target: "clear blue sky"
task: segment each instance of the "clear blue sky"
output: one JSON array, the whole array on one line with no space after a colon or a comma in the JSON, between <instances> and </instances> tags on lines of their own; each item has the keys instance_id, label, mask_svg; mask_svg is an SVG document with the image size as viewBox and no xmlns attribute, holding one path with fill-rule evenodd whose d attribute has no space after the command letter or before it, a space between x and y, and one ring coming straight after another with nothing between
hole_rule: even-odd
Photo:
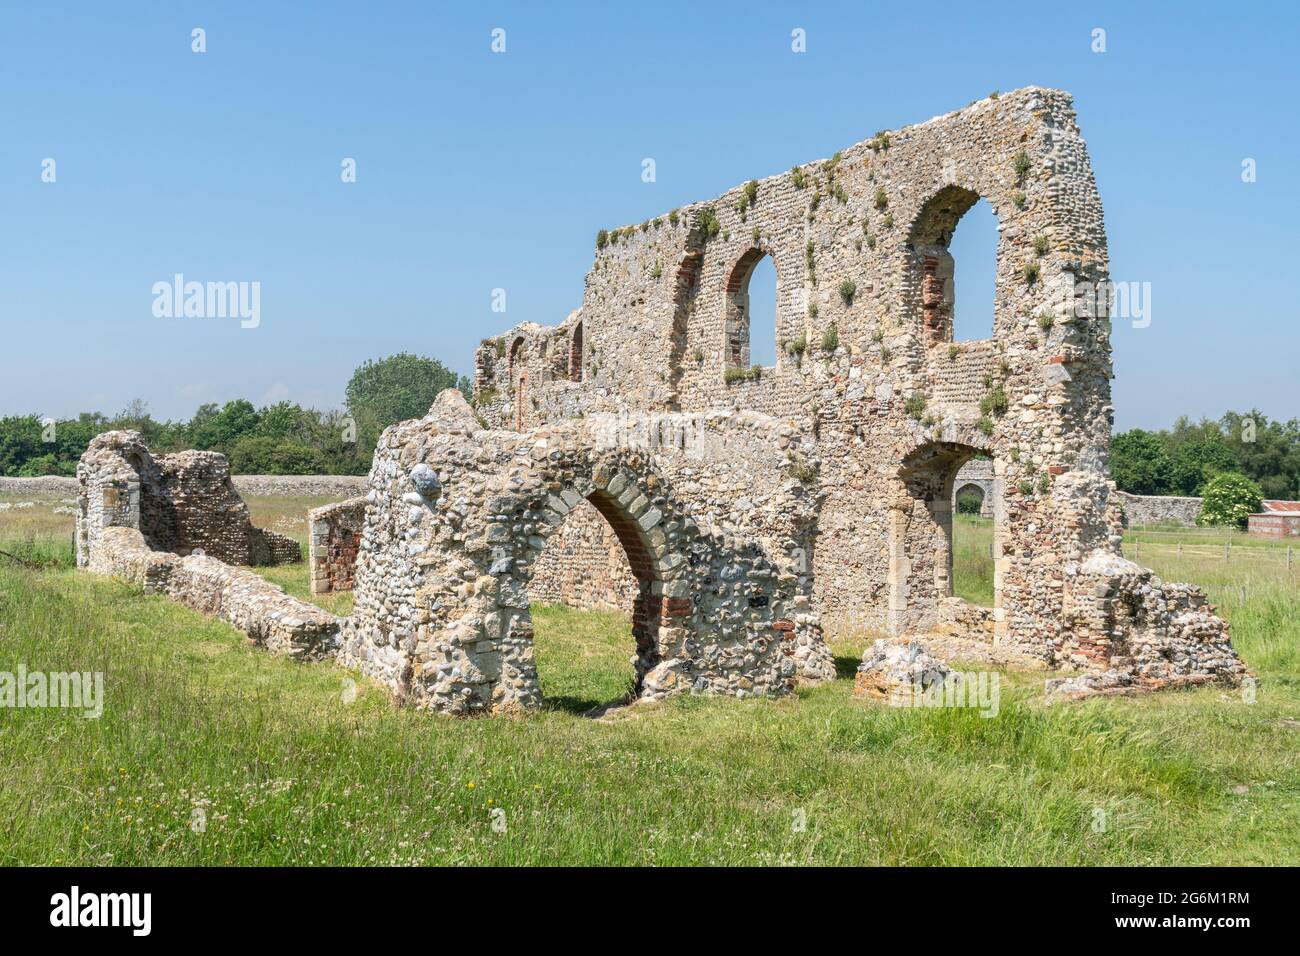
<instances>
[{"instance_id":1,"label":"clear blue sky","mask_svg":"<svg viewBox=\"0 0 1300 956\"><path fill-rule=\"evenodd\" d=\"M579 304L597 228L634 222L836 151L881 129L925 120L990 93L1034 84L1071 90L1100 184L1115 279L1153 283L1153 324L1141 331L1119 322L1114 333L1117 425L1122 428L1255 406L1276 418L1300 417L1300 271L1295 264L1298 133L1295 5L1026 5L716 4L148 3L4 3L0 20L0 414L116 411L141 396L160 417L188 417L199 403L237 398L338 406L350 371L364 359L410 349L468 373L477 340L518 321L557 322ZM179 271L189 279L261 282L261 327L242 330L235 320L155 319L151 286ZM989 216L957 230L959 314L988 306L993 234ZM343 158L357 159L358 183L340 183ZM1257 160L1258 182L1241 183L1242 158ZM207 30L207 53L191 53L192 28ZM506 29L507 53L490 52L492 28ZM507 314L491 312L492 289L507 289ZM790 31L806 29L807 53L791 53ZM657 160L657 183L641 182L642 158ZM1090 51L1092 28L1107 30L1107 52ZM57 183L41 183L41 161L56 159Z\"/></svg>"}]
</instances>

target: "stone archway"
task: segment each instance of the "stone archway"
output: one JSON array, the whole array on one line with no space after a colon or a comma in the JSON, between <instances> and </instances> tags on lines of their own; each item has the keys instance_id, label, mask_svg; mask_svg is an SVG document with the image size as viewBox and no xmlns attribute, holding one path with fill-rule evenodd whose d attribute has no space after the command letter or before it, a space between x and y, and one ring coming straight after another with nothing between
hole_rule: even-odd
<instances>
[{"instance_id":1,"label":"stone archway","mask_svg":"<svg viewBox=\"0 0 1300 956\"><path fill-rule=\"evenodd\" d=\"M355 574L355 612L345 625L340 659L387 684L397 696L418 707L452 713L515 712L540 706L528 588L535 562L568 513L586 499L610 522L639 584L633 616L637 696L650 700L681 690L745 696L789 693L798 677L818 680L835 674L811 601L812 578L805 565L816 518L816 499L764 460L738 482L737 463L726 456L706 457L719 435L688 439L691 429L725 432L718 447L745 440L759 453L781 460L773 436L783 424L760 416L666 416L605 422L592 418L517 432L483 430L459 392L443 392L426 419L402 423L386 432L371 472L371 498ZM765 504L735 508L738 486ZM726 512L728 520L715 526L708 517Z\"/></svg>"},{"instance_id":2,"label":"stone archway","mask_svg":"<svg viewBox=\"0 0 1300 956\"><path fill-rule=\"evenodd\" d=\"M612 475L598 470L592 477L581 476L557 493L548 494L540 510L542 520L527 538L518 573L526 593L536 562L551 535L556 532L570 513L585 501L593 506L614 532L637 584L631 615L634 645L634 696L654 696L661 692L662 675L647 677L679 651L678 643L692 615L694 603L684 589L671 585L687 562L679 551L668 549L663 532L655 533L664 515L650 505L651 496L643 491L636 476L622 470ZM536 682L536 670L529 652L515 664L526 684ZM532 637L531 611L525 606L518 622L520 633Z\"/></svg>"},{"instance_id":3,"label":"stone archway","mask_svg":"<svg viewBox=\"0 0 1300 956\"><path fill-rule=\"evenodd\" d=\"M979 514L983 517L990 517L994 516L993 493L994 476L992 462L986 459L977 458L964 463L955 476L952 509L955 514L958 510L958 498L969 493L977 493L980 497Z\"/></svg>"},{"instance_id":4,"label":"stone archway","mask_svg":"<svg viewBox=\"0 0 1300 956\"><path fill-rule=\"evenodd\" d=\"M937 622L941 602L953 596L953 520L959 475L969 462L987 453L987 448L966 435L950 435L951 440L924 441L904 456L898 475L902 491L892 504L890 521L889 630L895 636L926 631ZM1001 572L995 559L994 582L994 607L1001 606ZM1002 530L995 508L994 559L1002 552ZM986 504L997 497L992 488L985 497Z\"/></svg>"}]
</instances>

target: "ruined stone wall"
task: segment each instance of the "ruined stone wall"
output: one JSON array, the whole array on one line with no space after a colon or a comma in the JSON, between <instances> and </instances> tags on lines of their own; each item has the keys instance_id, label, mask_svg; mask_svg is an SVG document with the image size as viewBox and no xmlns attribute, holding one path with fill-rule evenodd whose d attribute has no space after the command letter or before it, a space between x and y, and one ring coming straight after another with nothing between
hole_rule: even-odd
<instances>
[{"instance_id":1,"label":"ruined stone wall","mask_svg":"<svg viewBox=\"0 0 1300 956\"><path fill-rule=\"evenodd\" d=\"M834 676L834 665L810 602L812 582L806 563L816 512L815 460L803 461L800 479L790 468L807 449L793 425L752 413L719 412L672 416L594 416L521 432L483 429L459 394L448 389L424 419L394 426L382 434L371 474L371 496L357 565L354 613L344 628L341 660L386 684L398 698L419 707L454 713L510 711L539 705L527 587L549 538L584 499L601 512L622 544L638 587L632 618L638 696L652 700L679 689L739 695L788 693L799 676L818 680Z\"/></svg>"},{"instance_id":2,"label":"ruined stone wall","mask_svg":"<svg viewBox=\"0 0 1300 956\"><path fill-rule=\"evenodd\" d=\"M137 431L113 431L100 434L90 443L78 466L79 500L76 528L78 563L84 565L103 528L114 526L138 528L148 548L180 554L205 554L229 564L254 565L300 562L302 550L296 540L251 525L246 505L232 486L225 456L211 452L188 451L153 458Z\"/></svg>"},{"instance_id":3,"label":"ruined stone wall","mask_svg":"<svg viewBox=\"0 0 1300 956\"><path fill-rule=\"evenodd\" d=\"M1073 314L1075 283L1105 279L1106 253L1100 201L1067 94L1029 88L986 100L922 124L884 133L835 155L605 235L587 280L582 309L557 329L517 329L479 349L480 398L487 368L494 370L489 395L501 408L516 408L523 379L524 425L621 408L643 411L737 407L789 418L817 437L825 494L814 558L822 620L833 633L890 628L889 604L933 594L934 555L891 555L891 535L923 543L942 531L942 520L897 521L895 504L914 495L892 465L929 444L976 436L969 448L992 455L1006 508L999 532L998 630L1039 635L1053 613L1053 588L1025 564L1045 550L1040 537L1027 533L1055 476L1075 468L1105 473L1109 425L1109 321ZM982 342L953 343L947 246L959 218L981 197L992 205L999 221L994 337ZM748 369L745 282L763 255L775 263L778 357L773 368ZM580 383L548 373L556 340L581 322L586 364ZM494 402L479 401L479 411L489 417Z\"/></svg>"},{"instance_id":4,"label":"ruined stone wall","mask_svg":"<svg viewBox=\"0 0 1300 956\"><path fill-rule=\"evenodd\" d=\"M339 503L311 510L308 515L309 535L309 557L312 593L325 593L352 590L355 564L364 522L366 497L359 496Z\"/></svg>"},{"instance_id":5,"label":"ruined stone wall","mask_svg":"<svg viewBox=\"0 0 1300 956\"><path fill-rule=\"evenodd\" d=\"M1122 491L1115 491L1116 497L1123 510L1125 525L1138 527L1147 525L1170 524L1186 527L1194 527L1202 505L1202 499L1198 497L1154 496L1133 495Z\"/></svg>"},{"instance_id":6,"label":"ruined stone wall","mask_svg":"<svg viewBox=\"0 0 1300 956\"><path fill-rule=\"evenodd\" d=\"M1030 88L987 98L920 124L877 134L825 160L739 185L715 198L600 234L581 309L556 327L519 326L477 351L476 402L481 416L495 424L525 429L600 414L744 409L792 421L812 440L822 498L811 555L816 610L831 635L881 631L899 635L935 627L952 588L952 500L958 470L977 456L991 459L995 572L994 640L1056 663L1069 659L1066 566L1096 551L1119 553L1105 531L1110 424L1110 316L1094 292L1109 280L1101 202L1068 93ZM983 198L998 219L993 335L984 341L953 341L955 263L948 248L962 215ZM749 277L764 256L775 263L778 357L769 369L749 366ZM582 329L582 374L561 374L556 360Z\"/></svg>"},{"instance_id":7,"label":"ruined stone wall","mask_svg":"<svg viewBox=\"0 0 1300 956\"><path fill-rule=\"evenodd\" d=\"M87 556L86 567L91 571L125 581L149 593L164 594L186 606L228 622L257 645L274 654L308 660L331 659L337 649L340 620L317 607L291 597L253 571L231 566L214 558L198 554L183 556L151 549L138 529L122 526L105 527Z\"/></svg>"},{"instance_id":8,"label":"ruined stone wall","mask_svg":"<svg viewBox=\"0 0 1300 956\"><path fill-rule=\"evenodd\" d=\"M330 657L337 651L340 620L310 604L296 600L255 573L228 563L263 564L302 560L297 541L249 526L246 507L231 486L223 455L194 451L154 459L136 431L115 431L97 436L78 464L79 495L76 517L76 558L78 566L127 581L151 593L162 593L189 607L225 620L271 652L309 660Z\"/></svg>"},{"instance_id":9,"label":"ruined stone wall","mask_svg":"<svg viewBox=\"0 0 1300 956\"><path fill-rule=\"evenodd\" d=\"M624 549L613 528L594 506L584 500L573 508L547 541L534 566L528 588L529 601L533 603L562 603L576 608L630 611L636 598L638 588Z\"/></svg>"}]
</instances>

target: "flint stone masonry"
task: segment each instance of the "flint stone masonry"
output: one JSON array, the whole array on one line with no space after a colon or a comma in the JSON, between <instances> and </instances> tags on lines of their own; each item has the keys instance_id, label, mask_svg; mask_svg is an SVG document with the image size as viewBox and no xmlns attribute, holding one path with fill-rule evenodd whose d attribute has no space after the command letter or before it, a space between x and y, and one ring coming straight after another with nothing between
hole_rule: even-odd
<instances>
[{"instance_id":1,"label":"flint stone masonry","mask_svg":"<svg viewBox=\"0 0 1300 956\"><path fill-rule=\"evenodd\" d=\"M1110 319L1078 292L1108 281L1108 258L1100 198L1068 93L1028 87L848 147L831 158L749 183L637 224L602 230L581 306L555 327L525 323L483 342L476 355L475 406L485 423L525 432L601 415L681 414L731 407L791 422L817 461L818 509L811 556L812 604L829 636L886 633L900 639L952 626L952 516L963 466L987 457L986 496L994 521L994 600L987 640L1053 667L1100 667L1093 630L1103 618L1125 632L1113 643L1183 641L1160 614L1129 618L1112 605L1129 599L1126 572L1114 580L1080 570L1093 555L1119 555L1107 514L1120 498L1106 484L1112 417ZM955 263L948 247L960 219L981 198L990 204L999 220L993 336L980 342L953 341ZM776 364L762 369L749 367L749 278L764 256L776 267ZM1110 596L1100 619L1076 616L1101 588ZM551 565L563 578L584 560L575 554ZM1215 676L1234 681L1235 670L1207 663ZM1189 613L1211 614L1188 594ZM1219 647L1209 624L1197 631ZM1147 583L1168 599L1170 585Z\"/></svg>"},{"instance_id":2,"label":"flint stone masonry","mask_svg":"<svg viewBox=\"0 0 1300 956\"><path fill-rule=\"evenodd\" d=\"M188 451L153 458L137 431L109 431L94 438L78 465L79 509L76 518L76 548L79 567L86 564L101 529L117 525L140 529L149 548L181 554L201 553L232 564L247 565L293 563L301 560L301 548L296 540L251 525L246 505L232 486L225 457L215 452Z\"/></svg>"},{"instance_id":3,"label":"flint stone masonry","mask_svg":"<svg viewBox=\"0 0 1300 956\"><path fill-rule=\"evenodd\" d=\"M1204 499L1197 497L1158 496L1140 496L1116 490L1115 494L1123 512L1125 526L1142 526L1164 524L1186 527L1194 527Z\"/></svg>"},{"instance_id":4,"label":"flint stone masonry","mask_svg":"<svg viewBox=\"0 0 1300 956\"><path fill-rule=\"evenodd\" d=\"M231 486L223 455L195 451L153 458L136 431L106 432L93 440L78 467L79 494L76 521L77 566L128 581L148 592L163 593L187 606L225 620L271 652L304 659L331 657L337 650L339 618L289 596L256 573L227 563L278 563L302 560L297 541L250 526L244 505Z\"/></svg>"},{"instance_id":5,"label":"flint stone masonry","mask_svg":"<svg viewBox=\"0 0 1300 956\"><path fill-rule=\"evenodd\" d=\"M934 633L941 647L988 647L987 660L1021 660L1143 689L1207 681L1237 682L1245 672L1221 621L1197 587L1166 583L1121 557L1121 501L1106 477L1112 419L1110 320L1076 293L1109 281L1101 202L1068 94L1029 87L852 145L831 158L741 186L642 223L600 232L581 307L556 326L521 324L477 349L473 410L454 389L442 393L424 418L389 427L379 439L368 481L354 575L355 611L341 626L339 660L384 683L402 703L450 714L512 713L540 705L529 598L586 587L579 604L627 594L591 513L598 512L621 547L636 586L632 602L636 696L652 701L677 691L747 695L789 693L797 681L833 678L835 665L823 636L883 633L901 643ZM154 553L201 539L238 552L246 522L208 460L158 460L120 438L121 448L90 450L84 458L78 556L109 526L137 527ZM995 607L973 609L952 595L952 506L963 467L977 458L991 461ZM983 198L999 217L993 336L980 342L953 342L955 264L948 247L961 216ZM771 368L750 367L749 282L764 256L775 263L778 359ZM183 499L186 509L229 518L177 525L157 502ZM169 490L173 474L205 489L205 504ZM333 524L320 537L327 555Z\"/></svg>"},{"instance_id":6,"label":"flint stone masonry","mask_svg":"<svg viewBox=\"0 0 1300 956\"><path fill-rule=\"evenodd\" d=\"M878 638L864 653L863 659L856 672L853 696L862 698L889 699L900 692L909 692L915 689L924 690L936 684L942 685L953 673L945 662L929 654L924 646L918 642L906 643Z\"/></svg>"},{"instance_id":7,"label":"flint stone masonry","mask_svg":"<svg viewBox=\"0 0 1300 956\"><path fill-rule=\"evenodd\" d=\"M731 411L641 416L595 415L519 432L483 429L459 391L442 392L428 416L386 429L377 447L355 580L354 614L344 626L341 661L386 684L398 699L417 707L456 714L517 712L541 704L534 657L528 586L550 537L584 501L600 513L618 538L638 587L632 611L637 698L652 700L683 690L744 696L788 693L800 678L818 680L834 677L834 663L811 605L812 578L806 562L818 495L807 482L817 465L809 459L802 479L790 473L793 457L807 450L795 427L765 415ZM421 494L413 474L435 473L439 482Z\"/></svg>"}]
</instances>

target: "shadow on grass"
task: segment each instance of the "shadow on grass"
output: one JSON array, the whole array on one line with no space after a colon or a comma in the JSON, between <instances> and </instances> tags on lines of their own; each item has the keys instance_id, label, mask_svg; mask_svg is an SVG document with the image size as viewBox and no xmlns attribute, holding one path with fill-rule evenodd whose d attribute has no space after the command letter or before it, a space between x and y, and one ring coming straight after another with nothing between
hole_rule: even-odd
<instances>
[{"instance_id":1,"label":"shadow on grass","mask_svg":"<svg viewBox=\"0 0 1300 956\"><path fill-rule=\"evenodd\" d=\"M569 713L575 716L598 718L602 717L610 710L630 705L637 699L630 689L628 692L612 700L600 700L592 696L580 695L558 695L551 697L544 697L543 702L544 709Z\"/></svg>"},{"instance_id":2,"label":"shadow on grass","mask_svg":"<svg viewBox=\"0 0 1300 956\"><path fill-rule=\"evenodd\" d=\"M860 657L854 656L836 655L834 658L837 679L854 678L858 667L862 662Z\"/></svg>"}]
</instances>

